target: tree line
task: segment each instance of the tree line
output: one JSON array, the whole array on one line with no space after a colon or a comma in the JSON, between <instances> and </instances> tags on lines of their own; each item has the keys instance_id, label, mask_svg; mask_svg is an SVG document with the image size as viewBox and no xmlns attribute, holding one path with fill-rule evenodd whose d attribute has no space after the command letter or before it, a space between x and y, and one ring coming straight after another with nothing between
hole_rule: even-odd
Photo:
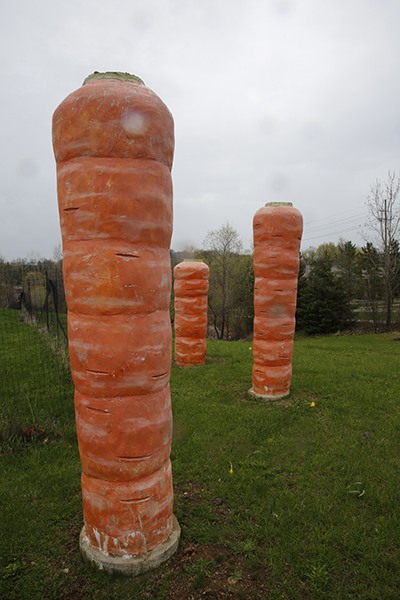
<instances>
[{"instance_id":1,"label":"tree line","mask_svg":"<svg viewBox=\"0 0 400 600\"><path fill-rule=\"evenodd\" d=\"M297 327L310 334L321 333L329 333L362 322L371 324L375 332L380 328L390 329L396 315L394 308L400 292L400 215L399 206L400 180L395 173L389 172L386 181L377 180L372 186L366 200L367 216L364 235L365 245L357 248L352 242L341 240L337 245L330 243L320 245L317 249L311 248L304 252L301 257L298 292Z\"/></svg>"},{"instance_id":2,"label":"tree line","mask_svg":"<svg viewBox=\"0 0 400 600\"><path fill-rule=\"evenodd\" d=\"M239 339L248 337L252 333L254 313L254 283L253 258L250 251L246 251L237 231L227 222L218 229L209 231L203 243L203 249L188 248L180 253L172 252L171 258L172 268L182 260L187 259L203 260L210 268L208 301L208 334L218 339Z\"/></svg>"},{"instance_id":3,"label":"tree line","mask_svg":"<svg viewBox=\"0 0 400 600\"><path fill-rule=\"evenodd\" d=\"M362 324L367 325L373 331L388 329L399 319L395 303L400 295L400 246L397 240L391 241L389 257L379 247L368 241L363 247L358 247L350 241L341 240L336 244L330 242L309 248L300 254L296 322L297 329L308 335L333 333ZM190 258L204 261L210 268L208 303L208 335L220 339L242 339L252 336L254 312L254 282L253 259L251 251L245 249L238 233L228 222L216 230L210 231L204 241L202 249L189 248L181 252L171 251L171 269L183 260ZM10 262L0 261L0 298L2 307L6 307L15 293L21 291L21 286L30 291L31 298L42 300L46 294L45 274L62 286L62 262L53 260L30 261L25 259ZM171 318L173 320L173 293L171 299ZM60 289L60 300L64 295Z\"/></svg>"},{"instance_id":4,"label":"tree line","mask_svg":"<svg viewBox=\"0 0 400 600\"><path fill-rule=\"evenodd\" d=\"M400 182L394 173L389 172L386 182L376 180L366 200L368 218L366 223L365 244L361 247L342 239L336 244L330 242L306 249L300 256L296 321L296 329L310 335L335 333L340 330L362 325L376 332L381 329L390 329L394 321L398 320L395 303L400 293L400 247L399 240L400 216L398 204L400 189ZM205 239L201 250L190 248L183 252L172 256L173 266L183 258L196 258L204 261L210 267L209 312L209 327L218 339L238 339L249 336L252 332L254 313L254 277L252 253L244 250L238 232L227 222L216 230L210 231Z\"/></svg>"},{"instance_id":5,"label":"tree line","mask_svg":"<svg viewBox=\"0 0 400 600\"><path fill-rule=\"evenodd\" d=\"M396 263L400 264L400 255L398 243L392 245L390 259L393 268L390 275L385 270L385 255L369 241L361 248L349 241L341 240L338 244L328 243L322 244L317 248L310 248L301 255L298 285L298 294L296 318L297 329L311 335L332 333L348 328L363 326L374 331L391 328L394 313L393 308L400 289L400 274L398 269L393 267Z\"/></svg>"},{"instance_id":6,"label":"tree line","mask_svg":"<svg viewBox=\"0 0 400 600\"><path fill-rule=\"evenodd\" d=\"M375 331L385 328L389 330L398 319L396 302L400 294L400 214L398 206L400 182L394 173L389 173L386 182L376 181L366 201L368 216L366 226L365 245L358 247L350 241L341 240L336 244L330 242L306 249L300 256L296 321L298 330L310 335L334 333L361 323ZM209 231L200 249L188 248L181 252L170 251L172 273L175 266L185 258L203 260L210 268L208 303L209 334L219 339L238 339L250 337L253 329L254 309L254 277L252 252L245 249L237 231L227 222L218 229ZM0 297L21 283L21 274L28 281L27 272L36 270L57 272L57 282L62 282L62 256L60 247L55 249L53 260L33 260L19 259L10 263L0 260L0 267L8 273L6 282L3 275L0 287ZM171 320L174 320L173 293L171 299Z\"/></svg>"},{"instance_id":7,"label":"tree line","mask_svg":"<svg viewBox=\"0 0 400 600\"><path fill-rule=\"evenodd\" d=\"M341 240L338 244L324 243L316 247L309 248L300 254L296 322L296 329L308 335L336 333L341 330L362 326L374 331L390 327L392 323L394 302L400 291L400 270L394 266L400 263L400 248L398 243L391 245L392 276L390 282L390 302L387 297L387 275L384 268L387 259L381 251L370 242L359 248L350 241ZM172 270L182 260L191 258L205 262L210 268L208 307L209 334L219 339L239 339L249 337L253 331L254 308L254 282L253 257L250 251L245 252L238 233L228 222L219 229L210 231L204 243L204 249L191 248L179 253L171 251ZM173 297L170 305L173 312Z\"/></svg>"}]
</instances>

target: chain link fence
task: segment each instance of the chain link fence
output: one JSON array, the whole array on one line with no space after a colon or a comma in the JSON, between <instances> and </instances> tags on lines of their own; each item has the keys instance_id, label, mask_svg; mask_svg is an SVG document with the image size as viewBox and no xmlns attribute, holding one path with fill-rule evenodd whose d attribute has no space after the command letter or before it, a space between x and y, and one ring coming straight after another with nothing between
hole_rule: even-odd
<instances>
[{"instance_id":1,"label":"chain link fence","mask_svg":"<svg viewBox=\"0 0 400 600\"><path fill-rule=\"evenodd\" d=\"M14 263L0 263L0 453L9 452L18 443L30 442L34 438L40 438L44 443L74 419L73 395L74 391L69 362L67 340L67 312L64 293L61 263L46 261L35 264L18 261Z\"/></svg>"}]
</instances>

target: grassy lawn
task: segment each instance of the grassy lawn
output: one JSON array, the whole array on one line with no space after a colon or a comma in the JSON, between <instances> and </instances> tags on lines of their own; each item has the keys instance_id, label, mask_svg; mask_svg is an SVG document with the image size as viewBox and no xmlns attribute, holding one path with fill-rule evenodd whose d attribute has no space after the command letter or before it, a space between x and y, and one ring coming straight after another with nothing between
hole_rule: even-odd
<instances>
[{"instance_id":1,"label":"grassy lawn","mask_svg":"<svg viewBox=\"0 0 400 600\"><path fill-rule=\"evenodd\" d=\"M19 434L21 427L28 429L36 424L37 430L55 433L63 425L74 419L73 402L73 386L65 343L63 339L58 343L56 339L46 333L46 329L20 320L21 311L0 309L0 454L19 445L21 441Z\"/></svg>"},{"instance_id":2,"label":"grassy lawn","mask_svg":"<svg viewBox=\"0 0 400 600\"><path fill-rule=\"evenodd\" d=\"M73 426L64 428L62 436L45 444L38 440L21 452L0 457L0 597L10 599L160 599L219 598L354 599L398 600L400 585L400 383L399 364L400 344L393 335L377 335L299 338L295 342L291 396L269 404L250 398L252 359L251 342L208 341L206 365L184 369L173 366L171 380L174 427L172 458L175 492L175 513L183 531L178 552L158 570L134 579L104 575L82 562L77 542L82 523L79 455Z\"/></svg>"}]
</instances>

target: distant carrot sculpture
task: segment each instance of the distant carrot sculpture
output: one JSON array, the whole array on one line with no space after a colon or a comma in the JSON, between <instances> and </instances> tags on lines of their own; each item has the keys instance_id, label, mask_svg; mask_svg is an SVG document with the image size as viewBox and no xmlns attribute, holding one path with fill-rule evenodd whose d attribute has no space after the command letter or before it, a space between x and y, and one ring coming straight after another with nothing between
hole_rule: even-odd
<instances>
[{"instance_id":1,"label":"distant carrot sculpture","mask_svg":"<svg viewBox=\"0 0 400 600\"><path fill-rule=\"evenodd\" d=\"M96 73L86 79L82 87L68 96L53 114L53 144L57 167L58 198L64 257L63 266L68 313L69 352L74 383L77 431L82 467L82 493L85 525L80 537L81 551L101 568L136 573L157 565L175 552L179 537L179 526L172 515L173 498L170 456L172 421L169 386L172 340L169 310L171 279L169 249L172 230L172 194L171 171L174 147L173 118L166 106L138 77L120 73Z\"/></svg>"},{"instance_id":2,"label":"distant carrot sculpture","mask_svg":"<svg viewBox=\"0 0 400 600\"><path fill-rule=\"evenodd\" d=\"M175 361L178 366L200 365L205 363L207 323L207 297L209 285L209 267L201 261L186 260L174 267L174 302L175 316L174 320L175 336Z\"/></svg>"},{"instance_id":3,"label":"distant carrot sculpture","mask_svg":"<svg viewBox=\"0 0 400 600\"><path fill-rule=\"evenodd\" d=\"M289 203L270 203L256 212L253 221L254 243L254 274L255 278L254 293L254 326L252 388L249 392L265 399L275 399L286 396L290 391L292 368L291 362L293 350L293 341L295 329L295 318L297 295L297 285L299 265L299 255L303 224L302 214Z\"/></svg>"}]
</instances>

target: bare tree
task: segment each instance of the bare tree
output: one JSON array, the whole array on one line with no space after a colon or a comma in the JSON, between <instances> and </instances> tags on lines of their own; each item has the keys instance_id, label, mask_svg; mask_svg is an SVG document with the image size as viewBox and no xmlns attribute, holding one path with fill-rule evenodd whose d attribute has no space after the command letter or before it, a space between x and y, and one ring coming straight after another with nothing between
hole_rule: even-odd
<instances>
[{"instance_id":1,"label":"bare tree","mask_svg":"<svg viewBox=\"0 0 400 600\"><path fill-rule=\"evenodd\" d=\"M56 245L55 245L53 249L53 260L58 263L62 263L61 262L63 259L63 255L62 244L60 243Z\"/></svg>"},{"instance_id":2,"label":"bare tree","mask_svg":"<svg viewBox=\"0 0 400 600\"><path fill-rule=\"evenodd\" d=\"M216 334L219 339L228 338L231 332L232 321L241 302L241 298L244 276L248 269L248 255L244 254L243 245L237 232L228 222L216 230L209 231L203 243L203 259L210 267L210 285L208 299L209 306Z\"/></svg>"},{"instance_id":3,"label":"bare tree","mask_svg":"<svg viewBox=\"0 0 400 600\"><path fill-rule=\"evenodd\" d=\"M378 251L371 242L369 242L359 251L358 260L361 270L361 277L359 281L359 290L363 298L372 319L374 330L377 333L379 321L379 305L382 299L382 294L383 284Z\"/></svg>"},{"instance_id":4,"label":"bare tree","mask_svg":"<svg viewBox=\"0 0 400 600\"><path fill-rule=\"evenodd\" d=\"M398 204L398 199L400 191L400 180L395 173L389 172L386 182L382 184L379 179L372 187L366 201L368 212L368 219L365 225L372 235L372 239L365 235L366 241L374 242L378 250L377 258L380 262L379 266L382 273L384 284L384 295L386 307L386 326L391 326L393 298L396 288L400 266L400 258L398 250L398 237L400 225L400 212Z\"/></svg>"}]
</instances>

